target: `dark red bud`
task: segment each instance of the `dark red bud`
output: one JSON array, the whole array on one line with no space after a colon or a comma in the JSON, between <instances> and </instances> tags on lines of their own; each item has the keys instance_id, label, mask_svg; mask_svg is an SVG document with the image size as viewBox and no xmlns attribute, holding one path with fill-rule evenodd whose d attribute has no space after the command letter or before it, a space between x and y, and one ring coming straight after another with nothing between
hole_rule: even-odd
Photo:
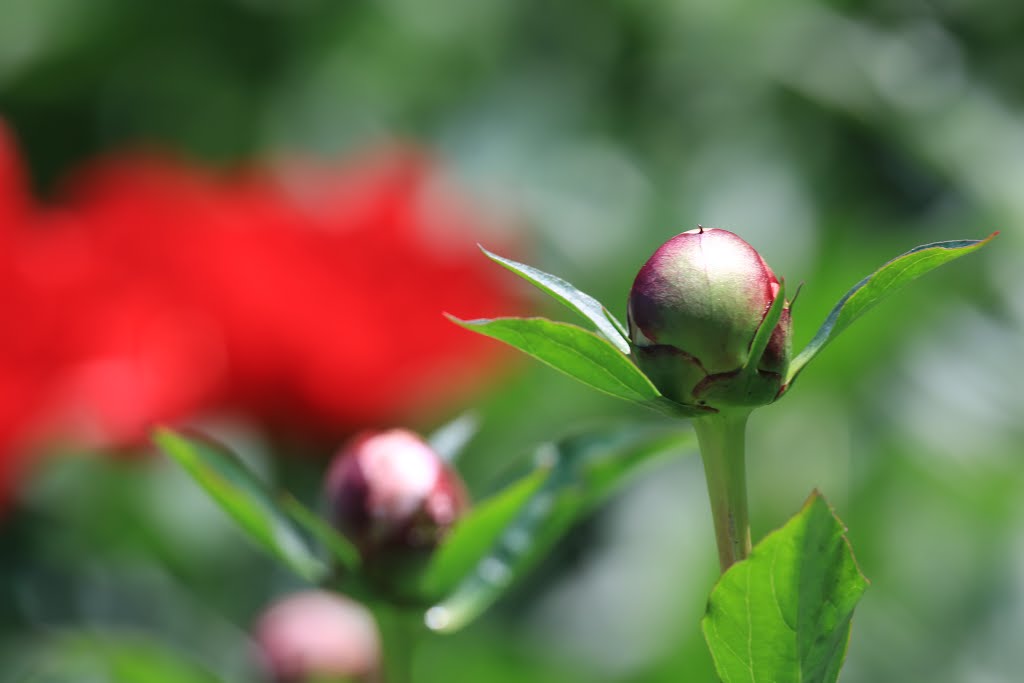
<instances>
[{"instance_id":1,"label":"dark red bud","mask_svg":"<svg viewBox=\"0 0 1024 683\"><path fill-rule=\"evenodd\" d=\"M417 435L406 430L397 429L359 436L339 452L329 470L326 485L329 517L332 524L355 544L369 563L380 556L425 553L432 551L468 507L468 498L459 476Z\"/></svg>"}]
</instances>

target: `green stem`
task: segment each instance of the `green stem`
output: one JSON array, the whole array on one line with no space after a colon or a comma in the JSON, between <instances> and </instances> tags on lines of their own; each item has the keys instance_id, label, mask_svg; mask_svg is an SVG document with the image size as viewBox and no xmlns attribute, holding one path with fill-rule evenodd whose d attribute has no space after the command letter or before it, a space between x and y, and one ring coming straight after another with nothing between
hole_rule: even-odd
<instances>
[{"instance_id":1,"label":"green stem","mask_svg":"<svg viewBox=\"0 0 1024 683\"><path fill-rule=\"evenodd\" d=\"M721 568L723 573L733 564L747 557L751 549L751 542L747 498L745 466L745 434L748 411L715 414L693 420L704 465Z\"/></svg>"},{"instance_id":2,"label":"green stem","mask_svg":"<svg viewBox=\"0 0 1024 683\"><path fill-rule=\"evenodd\" d=\"M417 632L420 621L417 613L411 615L399 607L381 604L374 607L374 612L381 637L383 668L383 683L412 683L412 664Z\"/></svg>"}]
</instances>

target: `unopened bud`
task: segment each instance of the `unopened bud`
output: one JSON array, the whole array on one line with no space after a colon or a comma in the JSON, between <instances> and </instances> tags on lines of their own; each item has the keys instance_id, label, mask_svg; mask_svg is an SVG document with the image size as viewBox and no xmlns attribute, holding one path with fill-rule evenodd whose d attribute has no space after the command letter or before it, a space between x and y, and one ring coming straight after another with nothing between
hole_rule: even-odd
<instances>
[{"instance_id":1,"label":"unopened bud","mask_svg":"<svg viewBox=\"0 0 1024 683\"><path fill-rule=\"evenodd\" d=\"M396 429L360 436L340 451L329 470L326 483L329 518L332 524L357 546L369 568L387 573L405 570L429 555L468 507L468 497L460 478L427 443L414 433Z\"/></svg>"},{"instance_id":2,"label":"unopened bud","mask_svg":"<svg viewBox=\"0 0 1024 683\"><path fill-rule=\"evenodd\" d=\"M348 680L367 681L376 680L375 674L380 668L380 641L375 621L367 609L346 597L325 591L312 590L291 595L274 604L260 617L255 630L255 637L262 656L274 680L283 683L297 683L314 680Z\"/></svg>"},{"instance_id":3,"label":"unopened bud","mask_svg":"<svg viewBox=\"0 0 1024 683\"><path fill-rule=\"evenodd\" d=\"M752 362L757 374L741 379L741 369L747 364L754 337L781 288L778 280L756 250L738 236L726 230L698 228L675 236L662 245L639 271L631 291L628 307L629 330L635 362L666 397L681 404L720 408L761 405L772 402L779 394L790 359L790 311L786 303L762 357Z\"/></svg>"}]
</instances>

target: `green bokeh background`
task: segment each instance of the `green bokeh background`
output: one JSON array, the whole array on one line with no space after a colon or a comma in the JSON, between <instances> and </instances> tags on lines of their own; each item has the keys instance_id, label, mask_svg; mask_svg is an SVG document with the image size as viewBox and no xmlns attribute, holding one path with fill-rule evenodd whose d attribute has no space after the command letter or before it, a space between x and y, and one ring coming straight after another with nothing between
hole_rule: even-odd
<instances>
[{"instance_id":1,"label":"green bokeh background","mask_svg":"<svg viewBox=\"0 0 1024 683\"><path fill-rule=\"evenodd\" d=\"M1024 679L1024 363L1024 254L1020 227L1024 222L1024 4L986 0L755 3L738 0L561 2L494 0L0 0L0 112L22 141L38 192L45 196L67 169L99 152L141 144L168 146L204 164L225 165L298 152L333 158L397 136L432 148L474 201L525 234L533 265L564 276L621 314L632 276L657 244L696 223L733 229L754 245L788 283L805 282L794 312L797 349L808 341L836 299L866 273L915 244L1004 232L991 246L924 279L871 313L813 363L784 401L756 413L750 427L749 469L755 539L783 523L815 487L823 490L844 520L870 588L855 618L844 682L1010 683ZM61 461L37 477L0 533L0 662L19 662L27 651L74 662L87 638L111 639L144 658L135 638L182 653L226 681L256 681L246 629L270 597L299 586L247 544L181 473L158 459L128 464L83 457ZM699 458L681 457L642 478L566 540L558 552L490 614L463 634L422 643L415 666L422 681L509 681L666 682L714 680L697 626L717 568ZM460 463L473 491L484 492L539 442L587 421L641 414L534 363L524 362L480 402L483 430ZM274 457L275 448L240 427L235 443L280 483L312 497L323 461ZM188 673L150 668L115 680L192 681ZM108 680L109 673L79 674L62 680ZM21 680L14 665L0 667L0 679Z\"/></svg>"}]
</instances>

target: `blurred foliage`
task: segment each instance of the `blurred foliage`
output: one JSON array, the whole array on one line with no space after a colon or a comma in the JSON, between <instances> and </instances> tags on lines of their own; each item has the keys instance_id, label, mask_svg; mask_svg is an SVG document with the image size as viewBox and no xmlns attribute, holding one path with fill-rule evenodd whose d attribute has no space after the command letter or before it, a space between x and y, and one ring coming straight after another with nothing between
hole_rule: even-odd
<instances>
[{"instance_id":1,"label":"blurred foliage","mask_svg":"<svg viewBox=\"0 0 1024 683\"><path fill-rule=\"evenodd\" d=\"M923 280L867 316L857 330L830 346L785 400L754 415L749 438L753 535L762 536L792 514L814 486L826 493L847 525L861 568L872 582L854 622L845 683L906 681L1011 683L1024 671L1024 496L1023 291L1024 101L1019 86L1024 5L1002 1L866 2L542 2L527 0L329 2L325 0L0 0L0 112L22 142L39 192L50 193L66 170L102 151L134 145L168 147L203 163L225 165L281 154L339 155L384 138L413 139L436 149L480 204L518 228L532 264L565 277L620 314L635 270L662 240L697 223L736 230L790 283L806 282L795 307L797 349L807 342L838 296L892 255L923 242L1005 233L990 249ZM246 633L262 606L296 585L237 538L227 521L162 460L113 461L62 457L36 476L0 528L0 634L6 652L32 641L43 647L68 629L114 634L133 628L226 680L256 681ZM422 644L415 663L419 680L711 681L710 664L697 627L715 574L714 547L698 461L665 464L578 528L534 575L474 630ZM459 463L476 495L489 491L541 442L588 418L640 414L544 368L525 364L479 402L482 430ZM267 457L263 469L312 503L322 459ZM273 441L250 425L232 432L276 455L304 448Z\"/></svg>"}]
</instances>

